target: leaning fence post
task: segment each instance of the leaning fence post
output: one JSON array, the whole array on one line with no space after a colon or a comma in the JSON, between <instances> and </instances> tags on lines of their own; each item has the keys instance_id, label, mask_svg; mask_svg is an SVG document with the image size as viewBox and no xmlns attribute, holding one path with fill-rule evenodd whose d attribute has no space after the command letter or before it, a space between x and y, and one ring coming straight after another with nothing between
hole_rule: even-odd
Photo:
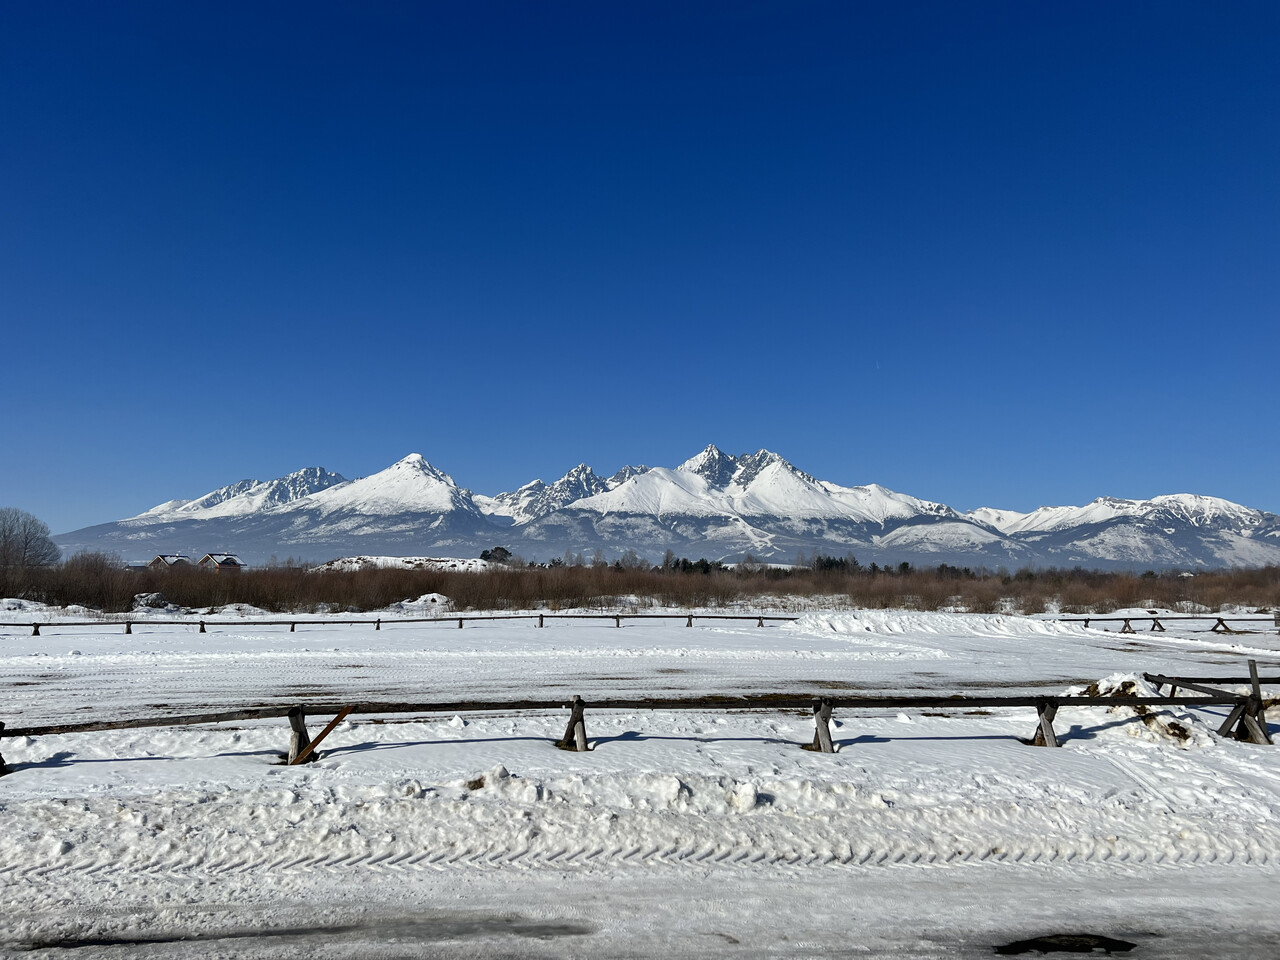
<instances>
[{"instance_id":1,"label":"leaning fence post","mask_svg":"<svg viewBox=\"0 0 1280 960\"><path fill-rule=\"evenodd\" d=\"M300 762L300 758L306 756L301 762L308 762L316 760L314 756L304 755L310 741L305 722L305 711L302 705L290 708L287 715L291 729L290 747L288 761L290 765Z\"/></svg>"},{"instance_id":2,"label":"leaning fence post","mask_svg":"<svg viewBox=\"0 0 1280 960\"><path fill-rule=\"evenodd\" d=\"M1053 728L1052 724L1057 712L1057 704L1051 701L1042 701L1037 704L1038 724L1037 729L1032 741L1033 746L1059 747L1059 743Z\"/></svg>"},{"instance_id":3,"label":"leaning fence post","mask_svg":"<svg viewBox=\"0 0 1280 960\"><path fill-rule=\"evenodd\" d=\"M1127 633L1130 634L1135 633L1129 618L1124 618L1123 626L1119 632L1123 634Z\"/></svg>"},{"instance_id":4,"label":"leaning fence post","mask_svg":"<svg viewBox=\"0 0 1280 960\"><path fill-rule=\"evenodd\" d=\"M693 616L689 615L685 626L691 628L693 625Z\"/></svg>"},{"instance_id":5,"label":"leaning fence post","mask_svg":"<svg viewBox=\"0 0 1280 960\"><path fill-rule=\"evenodd\" d=\"M1233 733L1233 728L1244 713L1248 704L1248 698L1242 698L1236 701L1235 705L1228 715L1226 719L1217 731L1218 735L1225 737Z\"/></svg>"},{"instance_id":6,"label":"leaning fence post","mask_svg":"<svg viewBox=\"0 0 1280 960\"><path fill-rule=\"evenodd\" d=\"M833 707L833 702L825 697L814 701L812 706L815 724L815 732L812 744L805 747L812 751L830 754L835 752L831 736L829 724Z\"/></svg>"},{"instance_id":7,"label":"leaning fence post","mask_svg":"<svg viewBox=\"0 0 1280 960\"><path fill-rule=\"evenodd\" d=\"M761 628L764 627L764 621L763 616L758 617L758 622L757 626Z\"/></svg>"},{"instance_id":8,"label":"leaning fence post","mask_svg":"<svg viewBox=\"0 0 1280 960\"><path fill-rule=\"evenodd\" d=\"M1257 727L1256 731L1251 724L1249 730L1256 742L1269 744L1273 743L1268 727L1256 660L1251 659L1248 661L1252 691L1252 702L1254 706L1251 714Z\"/></svg>"},{"instance_id":9,"label":"leaning fence post","mask_svg":"<svg viewBox=\"0 0 1280 960\"><path fill-rule=\"evenodd\" d=\"M310 741L299 753L296 758L289 761L290 766L317 759L314 752L321 742L354 710L354 706L343 707L339 712L321 732L315 739Z\"/></svg>"},{"instance_id":10,"label":"leaning fence post","mask_svg":"<svg viewBox=\"0 0 1280 960\"><path fill-rule=\"evenodd\" d=\"M1165 632L1165 629L1158 618L1153 618L1152 626L1150 632Z\"/></svg>"},{"instance_id":11,"label":"leaning fence post","mask_svg":"<svg viewBox=\"0 0 1280 960\"><path fill-rule=\"evenodd\" d=\"M584 714L585 704L580 695L573 695L571 715L567 725L564 737L555 744L561 749L583 752L588 751Z\"/></svg>"}]
</instances>

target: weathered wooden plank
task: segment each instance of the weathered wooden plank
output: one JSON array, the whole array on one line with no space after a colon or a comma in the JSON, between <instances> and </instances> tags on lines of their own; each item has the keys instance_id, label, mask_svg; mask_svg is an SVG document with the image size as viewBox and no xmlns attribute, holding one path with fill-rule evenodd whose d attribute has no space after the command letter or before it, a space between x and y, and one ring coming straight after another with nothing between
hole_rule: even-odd
<instances>
[{"instance_id":1,"label":"weathered wooden plank","mask_svg":"<svg viewBox=\"0 0 1280 960\"><path fill-rule=\"evenodd\" d=\"M833 709L831 700L823 698L813 702L812 707L815 724L815 732L813 742L807 748L813 751L830 754L835 752L829 725Z\"/></svg>"},{"instance_id":2,"label":"weathered wooden plank","mask_svg":"<svg viewBox=\"0 0 1280 960\"><path fill-rule=\"evenodd\" d=\"M159 716L110 721L89 721L78 723L17 727L5 730L0 727L0 736L15 737L24 736L31 737L72 733L98 732L129 729L207 724L232 721L270 719L286 716L289 708L281 706L273 706L193 715L171 716Z\"/></svg>"},{"instance_id":3,"label":"weathered wooden plank","mask_svg":"<svg viewBox=\"0 0 1280 960\"><path fill-rule=\"evenodd\" d=\"M1060 746L1052 725L1058 708L1056 703L1045 701L1037 705L1038 722L1036 731L1031 743L1036 746L1055 747Z\"/></svg>"},{"instance_id":4,"label":"weathered wooden plank","mask_svg":"<svg viewBox=\"0 0 1280 960\"><path fill-rule=\"evenodd\" d=\"M573 695L571 714L567 725L564 737L555 744L561 749L585 753L588 749L585 727L585 703L579 695Z\"/></svg>"},{"instance_id":5,"label":"weathered wooden plank","mask_svg":"<svg viewBox=\"0 0 1280 960\"><path fill-rule=\"evenodd\" d=\"M1038 695L995 697L938 696L928 697L828 697L834 709L950 709L1037 707L1047 701L1059 706L1166 706L1174 704L1184 707L1242 704L1244 697L1219 691L1217 695L1186 697L1075 697ZM616 710L811 710L813 698L794 694L764 693L747 695L715 695L675 698L610 699L592 702L595 709ZM289 706L267 706L222 712L62 724L53 724L6 729L0 736L34 736L140 728L208 724L228 721L266 719L287 716ZM563 700L532 699L496 701L379 702L345 702L312 704L310 709L319 714L336 713L351 704L353 713L370 715L415 713L520 712L556 709Z\"/></svg>"},{"instance_id":6,"label":"weathered wooden plank","mask_svg":"<svg viewBox=\"0 0 1280 960\"><path fill-rule=\"evenodd\" d=\"M1210 677L1200 676L1172 676L1144 673L1143 677L1150 682L1157 683L1167 683L1176 682L1180 684L1184 681L1188 682L1206 684L1242 684L1251 682L1252 676L1240 676L1228 677L1214 676ZM1258 677L1261 685L1280 685L1280 675L1272 677Z\"/></svg>"},{"instance_id":7,"label":"weathered wooden plank","mask_svg":"<svg viewBox=\"0 0 1280 960\"><path fill-rule=\"evenodd\" d=\"M1233 734L1233 728L1237 723L1246 710L1247 703L1242 700L1236 704L1223 723L1219 728L1217 732L1219 736L1225 737Z\"/></svg>"},{"instance_id":8,"label":"weathered wooden plank","mask_svg":"<svg viewBox=\"0 0 1280 960\"><path fill-rule=\"evenodd\" d=\"M1265 745L1271 744L1272 740L1268 732L1263 725L1259 723L1255 713L1246 709L1243 713L1240 720L1240 727L1237 732L1237 739L1246 739L1256 744ZM1239 735L1243 729L1244 736Z\"/></svg>"},{"instance_id":9,"label":"weathered wooden plank","mask_svg":"<svg viewBox=\"0 0 1280 960\"><path fill-rule=\"evenodd\" d=\"M298 755L296 759L290 760L290 765L296 765L307 761L320 744L336 727L342 721L352 712L353 707L348 706L338 713L322 731L319 735L308 743Z\"/></svg>"}]
</instances>

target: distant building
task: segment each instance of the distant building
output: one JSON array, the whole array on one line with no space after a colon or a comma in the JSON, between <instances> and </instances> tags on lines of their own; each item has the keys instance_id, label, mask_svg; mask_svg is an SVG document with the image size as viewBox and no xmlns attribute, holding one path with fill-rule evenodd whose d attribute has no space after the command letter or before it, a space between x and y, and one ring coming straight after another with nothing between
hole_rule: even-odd
<instances>
[{"instance_id":1,"label":"distant building","mask_svg":"<svg viewBox=\"0 0 1280 960\"><path fill-rule=\"evenodd\" d=\"M190 557L183 555L158 555L146 565L149 569L156 570L168 569L179 566L192 564Z\"/></svg>"},{"instance_id":2,"label":"distant building","mask_svg":"<svg viewBox=\"0 0 1280 960\"><path fill-rule=\"evenodd\" d=\"M206 554L197 564L198 568L214 570L221 572L237 572L246 565L236 555L222 554Z\"/></svg>"}]
</instances>

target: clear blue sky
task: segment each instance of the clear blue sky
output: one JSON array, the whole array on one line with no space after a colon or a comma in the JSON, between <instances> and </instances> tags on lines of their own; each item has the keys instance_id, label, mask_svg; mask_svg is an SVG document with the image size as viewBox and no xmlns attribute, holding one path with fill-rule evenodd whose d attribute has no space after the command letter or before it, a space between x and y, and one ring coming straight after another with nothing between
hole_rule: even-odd
<instances>
[{"instance_id":1,"label":"clear blue sky","mask_svg":"<svg viewBox=\"0 0 1280 960\"><path fill-rule=\"evenodd\" d=\"M731 452L771 448L817 476L844 484L877 483L964 509L1086 502L1095 497L1198 491L1280 513L1280 3L1101 2L373 3L25 2L0 5L0 311L4 362L0 502L33 511L59 532L136 513L160 501L315 464L359 477L416 450L474 490L492 494L586 461L606 473L628 461L673 466L711 441Z\"/></svg>"}]
</instances>

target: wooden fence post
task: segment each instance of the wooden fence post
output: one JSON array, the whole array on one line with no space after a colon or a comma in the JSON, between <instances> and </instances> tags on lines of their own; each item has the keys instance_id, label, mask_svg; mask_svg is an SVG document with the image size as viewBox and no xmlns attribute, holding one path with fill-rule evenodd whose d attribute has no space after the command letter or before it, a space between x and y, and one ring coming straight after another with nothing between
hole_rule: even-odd
<instances>
[{"instance_id":1,"label":"wooden fence post","mask_svg":"<svg viewBox=\"0 0 1280 960\"><path fill-rule=\"evenodd\" d=\"M375 622L375 631L380 631L381 628L380 625L381 622L379 617Z\"/></svg>"},{"instance_id":2,"label":"wooden fence post","mask_svg":"<svg viewBox=\"0 0 1280 960\"><path fill-rule=\"evenodd\" d=\"M1158 617L1153 619L1151 628L1151 632L1166 632Z\"/></svg>"},{"instance_id":3,"label":"wooden fence post","mask_svg":"<svg viewBox=\"0 0 1280 960\"><path fill-rule=\"evenodd\" d=\"M4 776L11 772L2 755L0 755L0 776ZM5 724L0 721L0 739L2 739Z\"/></svg>"},{"instance_id":4,"label":"wooden fence post","mask_svg":"<svg viewBox=\"0 0 1280 960\"><path fill-rule=\"evenodd\" d=\"M544 628L544 615L539 613L538 622L538 628Z\"/></svg>"},{"instance_id":5,"label":"wooden fence post","mask_svg":"<svg viewBox=\"0 0 1280 960\"><path fill-rule=\"evenodd\" d=\"M290 631L291 633L296 632L296 624L292 622L290 624Z\"/></svg>"},{"instance_id":6,"label":"wooden fence post","mask_svg":"<svg viewBox=\"0 0 1280 960\"><path fill-rule=\"evenodd\" d=\"M310 742L305 722L305 710L301 704L290 709L287 715L291 729L290 747L288 761L290 765L300 762L299 758L303 756ZM316 757L307 755L306 762L315 761Z\"/></svg>"},{"instance_id":7,"label":"wooden fence post","mask_svg":"<svg viewBox=\"0 0 1280 960\"><path fill-rule=\"evenodd\" d=\"M1135 633L1129 618L1124 618L1123 625L1119 632L1122 634L1130 634Z\"/></svg>"},{"instance_id":8,"label":"wooden fence post","mask_svg":"<svg viewBox=\"0 0 1280 960\"><path fill-rule=\"evenodd\" d=\"M825 697L814 701L812 706L815 724L815 732L813 742L803 748L816 752L831 754L835 752L831 736L829 722L832 714L833 702Z\"/></svg>"},{"instance_id":9,"label":"wooden fence post","mask_svg":"<svg viewBox=\"0 0 1280 960\"><path fill-rule=\"evenodd\" d=\"M32 625L33 627L32 636L40 636L39 624L36 623Z\"/></svg>"},{"instance_id":10,"label":"wooden fence post","mask_svg":"<svg viewBox=\"0 0 1280 960\"><path fill-rule=\"evenodd\" d=\"M621 616L615 616L615 627L620 628L621 624Z\"/></svg>"},{"instance_id":11,"label":"wooden fence post","mask_svg":"<svg viewBox=\"0 0 1280 960\"><path fill-rule=\"evenodd\" d=\"M580 695L573 695L571 715L563 738L555 744L561 749L579 752L586 752L588 748L586 735L584 714L585 704Z\"/></svg>"},{"instance_id":12,"label":"wooden fence post","mask_svg":"<svg viewBox=\"0 0 1280 960\"><path fill-rule=\"evenodd\" d=\"M132 634L131 623L126 620L124 632L127 636Z\"/></svg>"},{"instance_id":13,"label":"wooden fence post","mask_svg":"<svg viewBox=\"0 0 1280 960\"><path fill-rule=\"evenodd\" d=\"M205 623L202 619L199 623L198 633L203 634L207 632Z\"/></svg>"},{"instance_id":14,"label":"wooden fence post","mask_svg":"<svg viewBox=\"0 0 1280 960\"><path fill-rule=\"evenodd\" d=\"M763 616L762 616L758 618L758 622L757 626L761 628L765 627L764 626L764 621Z\"/></svg>"},{"instance_id":15,"label":"wooden fence post","mask_svg":"<svg viewBox=\"0 0 1280 960\"><path fill-rule=\"evenodd\" d=\"M1052 725L1057 711L1057 704L1051 701L1043 701L1037 704L1038 723L1036 731L1032 741L1032 746L1060 747Z\"/></svg>"},{"instance_id":16,"label":"wooden fence post","mask_svg":"<svg viewBox=\"0 0 1280 960\"><path fill-rule=\"evenodd\" d=\"M693 625L693 616L689 615L685 626L691 628Z\"/></svg>"},{"instance_id":17,"label":"wooden fence post","mask_svg":"<svg viewBox=\"0 0 1280 960\"><path fill-rule=\"evenodd\" d=\"M1258 729L1253 729L1253 725L1249 725L1249 731L1253 736L1255 742L1270 744L1274 743L1269 733L1256 660L1250 659L1248 661L1252 691L1252 700L1254 707L1251 714Z\"/></svg>"},{"instance_id":18,"label":"wooden fence post","mask_svg":"<svg viewBox=\"0 0 1280 960\"><path fill-rule=\"evenodd\" d=\"M319 745L336 727L343 720L353 711L354 706L347 706L342 709L330 722L315 739L310 741L299 753L296 758L289 761L290 766L317 759L313 753Z\"/></svg>"},{"instance_id":19,"label":"wooden fence post","mask_svg":"<svg viewBox=\"0 0 1280 960\"><path fill-rule=\"evenodd\" d=\"M459 629L463 629L463 618L459 618L458 621L458 627Z\"/></svg>"}]
</instances>

